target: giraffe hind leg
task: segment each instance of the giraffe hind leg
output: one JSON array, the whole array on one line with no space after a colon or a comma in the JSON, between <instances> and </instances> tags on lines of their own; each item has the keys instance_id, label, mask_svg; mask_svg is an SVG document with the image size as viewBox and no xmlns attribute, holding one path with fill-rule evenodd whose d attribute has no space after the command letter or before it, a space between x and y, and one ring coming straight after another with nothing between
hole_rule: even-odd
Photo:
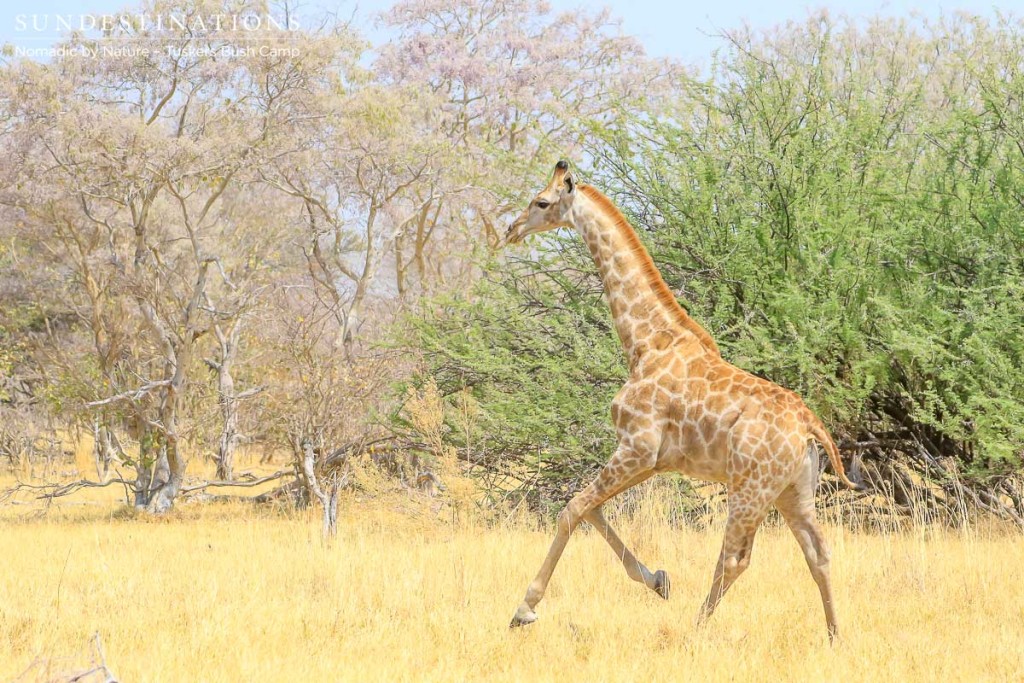
<instances>
[{"instance_id":1,"label":"giraffe hind leg","mask_svg":"<svg viewBox=\"0 0 1024 683\"><path fill-rule=\"evenodd\" d=\"M780 495L775 505L787 523L800 546L812 576L818 587L822 601L830 643L837 637L838 629L829 569L830 553L816 518L814 499L818 477L818 458L816 449L812 445L808 452L807 459L795 482Z\"/></svg>"},{"instance_id":2,"label":"giraffe hind leg","mask_svg":"<svg viewBox=\"0 0 1024 683\"><path fill-rule=\"evenodd\" d=\"M726 526L723 544L714 573L711 587L698 617L698 626L707 623L727 591L749 565L755 536L759 526L767 511L767 506L740 506L736 504L737 496L730 494L730 511Z\"/></svg>"}]
</instances>

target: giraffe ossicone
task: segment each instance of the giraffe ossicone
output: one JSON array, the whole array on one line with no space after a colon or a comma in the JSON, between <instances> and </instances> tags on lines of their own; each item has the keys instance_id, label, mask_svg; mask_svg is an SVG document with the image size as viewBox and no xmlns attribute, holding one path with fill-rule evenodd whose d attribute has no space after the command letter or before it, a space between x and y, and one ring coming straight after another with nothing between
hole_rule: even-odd
<instances>
[{"instance_id":1,"label":"giraffe ossicone","mask_svg":"<svg viewBox=\"0 0 1024 683\"><path fill-rule=\"evenodd\" d=\"M589 522L603 535L631 577L667 599L671 587L664 569L653 573L634 556L603 517L601 506L610 498L660 472L675 471L693 477L727 484L729 510L722 550L698 621L709 618L730 586L749 565L755 533L773 504L780 512L797 539L821 595L830 640L838 632L829 571L829 552L815 517L814 497L819 475L816 441L823 445L841 482L856 489L846 476L838 450L822 423L795 393L725 362L711 336L679 306L629 222L608 198L593 187L577 183L566 160L557 163L551 180L507 230L506 243L518 243L529 235L565 227L576 230L588 246L603 281L614 324L629 364L629 377L610 405L618 442L617 449L595 480L571 500L558 517L557 532L546 558L512 619L512 627L535 622L536 610L569 537L581 520Z\"/></svg>"}]
</instances>

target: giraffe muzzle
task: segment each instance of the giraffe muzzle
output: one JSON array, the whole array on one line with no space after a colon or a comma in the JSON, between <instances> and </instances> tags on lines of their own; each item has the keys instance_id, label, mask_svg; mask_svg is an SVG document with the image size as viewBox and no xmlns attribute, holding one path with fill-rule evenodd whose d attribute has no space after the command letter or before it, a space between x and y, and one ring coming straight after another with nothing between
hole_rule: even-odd
<instances>
[{"instance_id":1,"label":"giraffe muzzle","mask_svg":"<svg viewBox=\"0 0 1024 683\"><path fill-rule=\"evenodd\" d=\"M523 236L518 233L518 227L517 223L512 223L506 232L505 239L505 245L517 244L523 240Z\"/></svg>"}]
</instances>

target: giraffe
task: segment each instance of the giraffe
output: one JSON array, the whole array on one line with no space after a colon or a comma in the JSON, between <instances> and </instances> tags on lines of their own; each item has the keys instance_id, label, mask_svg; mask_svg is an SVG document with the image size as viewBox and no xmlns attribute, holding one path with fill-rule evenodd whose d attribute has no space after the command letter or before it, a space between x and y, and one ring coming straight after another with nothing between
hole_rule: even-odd
<instances>
[{"instance_id":1,"label":"giraffe","mask_svg":"<svg viewBox=\"0 0 1024 683\"><path fill-rule=\"evenodd\" d=\"M579 233L589 248L602 279L616 329L629 366L629 377L610 405L618 442L615 452L594 480L572 499L558 517L556 535L545 559L509 626L524 626L538 619L535 611L573 529L584 519L597 529L621 560L629 577L668 599L671 581L664 570L652 572L633 555L602 515L601 506L612 497L660 472L675 471L694 477L727 484L728 515L723 542L709 592L697 618L700 625L709 619L728 589L749 565L755 533L773 504L778 509L799 543L821 596L830 642L838 631L829 570L829 551L815 516L814 496L819 475L817 441L823 445L840 480L850 488L859 488L847 478L837 448L822 423L795 393L744 371L724 360L711 336L681 308L626 218L607 197L593 187L577 182L564 159L556 165L551 180L507 230L506 244L514 244L533 234L569 226Z\"/></svg>"}]
</instances>

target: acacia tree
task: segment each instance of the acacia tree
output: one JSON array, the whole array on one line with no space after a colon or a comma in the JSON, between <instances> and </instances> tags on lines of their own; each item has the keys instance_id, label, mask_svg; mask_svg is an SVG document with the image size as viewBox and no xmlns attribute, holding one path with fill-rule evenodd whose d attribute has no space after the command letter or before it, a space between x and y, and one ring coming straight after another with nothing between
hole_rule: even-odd
<instances>
[{"instance_id":1,"label":"acacia tree","mask_svg":"<svg viewBox=\"0 0 1024 683\"><path fill-rule=\"evenodd\" d=\"M436 104L430 96L414 88L386 88L364 83L343 94L322 96L314 102L319 113L303 131L304 146L278 158L263 173L263 179L296 200L303 233L302 244L312 285L340 328L339 340L348 354L362 322L364 311L375 286L377 276L392 247L420 213L423 204L431 202L440 192L438 179L449 162L443 142L435 135L432 113Z\"/></svg>"},{"instance_id":2,"label":"acacia tree","mask_svg":"<svg viewBox=\"0 0 1024 683\"><path fill-rule=\"evenodd\" d=\"M395 275L399 292L415 286L428 290L450 278L464 284L469 260L461 254L478 252L481 245L496 245L501 236L499 219L514 207L533 184L539 167L560 151L577 154L592 125L607 125L646 100L657 98L677 66L647 58L637 40L623 35L607 11L554 14L546 3L535 0L443 0L439 2L403 0L381 15L382 20L398 37L381 48L373 67L376 77L385 83L426 87L439 102L434 128L451 150L454 161L443 180L459 192L438 192L434 186L417 197L415 218L395 240Z\"/></svg>"},{"instance_id":3,"label":"acacia tree","mask_svg":"<svg viewBox=\"0 0 1024 683\"><path fill-rule=\"evenodd\" d=\"M215 375L217 403L221 418L215 456L217 480L228 481L234 479L234 454L239 443L248 437L240 428L242 404L268 388L266 381L256 382L257 371L245 363L246 356L242 353L243 343L259 348L259 338L248 333L267 315L267 300L277 283L281 272L290 272L295 264L281 245L287 239L289 224L279 216L287 209L276 195L266 192L254 173L237 192L227 199L230 222L225 224L228 229L216 237L223 251L228 275L227 286L212 289L207 295L207 308L212 316L212 352L202 360ZM251 385L240 384L239 379Z\"/></svg>"}]
</instances>

